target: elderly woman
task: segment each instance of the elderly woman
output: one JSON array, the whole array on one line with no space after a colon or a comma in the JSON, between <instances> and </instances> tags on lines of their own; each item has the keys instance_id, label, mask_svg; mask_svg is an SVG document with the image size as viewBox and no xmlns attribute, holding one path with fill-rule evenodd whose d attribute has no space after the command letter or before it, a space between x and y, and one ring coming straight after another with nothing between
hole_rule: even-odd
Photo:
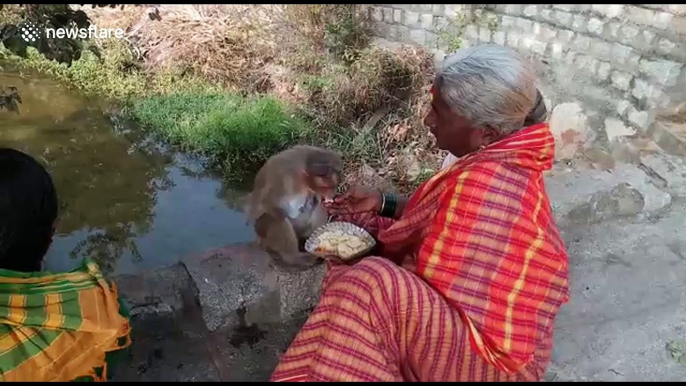
<instances>
[{"instance_id":1,"label":"elderly woman","mask_svg":"<svg viewBox=\"0 0 686 386\"><path fill-rule=\"evenodd\" d=\"M525 119L524 126L526 127L531 126L535 124L541 123L545 121L547 117L547 109L544 102L543 97L538 89L537 92L535 106ZM442 169L443 169L449 166L459 158L449 153L446 157L442 165Z\"/></svg>"},{"instance_id":2,"label":"elderly woman","mask_svg":"<svg viewBox=\"0 0 686 386\"><path fill-rule=\"evenodd\" d=\"M568 258L555 224L543 183L542 172L552 167L555 143L545 122L524 127L527 116L534 110L537 93L532 68L514 52L501 46L487 45L459 51L446 59L434 81L432 107L425 120L439 147L459 158L425 182L409 199L364 188L355 188L338 197L329 210L341 220L355 222L370 231L379 240L381 257L368 257L353 266L330 264L319 304L280 361L272 377L272 381L539 381L544 375L553 344L553 324L559 308L568 300Z\"/></svg>"}]
</instances>

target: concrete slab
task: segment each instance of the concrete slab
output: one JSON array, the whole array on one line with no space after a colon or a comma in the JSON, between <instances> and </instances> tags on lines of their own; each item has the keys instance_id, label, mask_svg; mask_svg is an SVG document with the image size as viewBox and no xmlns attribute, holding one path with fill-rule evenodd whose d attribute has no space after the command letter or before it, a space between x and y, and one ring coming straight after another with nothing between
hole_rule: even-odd
<instances>
[{"instance_id":1,"label":"concrete slab","mask_svg":"<svg viewBox=\"0 0 686 386\"><path fill-rule=\"evenodd\" d=\"M686 367L670 356L666 348L667 343L686 340L686 280L686 240L683 236L682 226L686 208L679 207L666 214L647 221L632 219L562 230L570 256L571 292L572 299L562 310L557 319L555 331L556 335L552 362L548 376L548 380L629 381L665 381L686 379Z\"/></svg>"},{"instance_id":2,"label":"concrete slab","mask_svg":"<svg viewBox=\"0 0 686 386\"><path fill-rule=\"evenodd\" d=\"M285 268L273 266L270 256L251 243L232 245L210 251L202 255L192 256L183 261L198 290L198 299L202 310L203 318L209 331L240 325L242 317L247 322L276 323L289 319L294 315L313 308L318 300L321 283L325 271L323 263L309 269Z\"/></svg>"}]
</instances>

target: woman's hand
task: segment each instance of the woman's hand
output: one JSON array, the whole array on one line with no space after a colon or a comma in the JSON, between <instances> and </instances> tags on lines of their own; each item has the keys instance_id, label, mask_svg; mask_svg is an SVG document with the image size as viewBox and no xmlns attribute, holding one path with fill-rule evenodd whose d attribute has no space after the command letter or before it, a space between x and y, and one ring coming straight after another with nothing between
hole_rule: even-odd
<instances>
[{"instance_id":1,"label":"woman's hand","mask_svg":"<svg viewBox=\"0 0 686 386\"><path fill-rule=\"evenodd\" d=\"M325 205L331 215L350 214L366 212L377 212L380 210L382 202L382 195L380 191L369 188L357 186L350 189L341 195L334 198L333 202Z\"/></svg>"}]
</instances>

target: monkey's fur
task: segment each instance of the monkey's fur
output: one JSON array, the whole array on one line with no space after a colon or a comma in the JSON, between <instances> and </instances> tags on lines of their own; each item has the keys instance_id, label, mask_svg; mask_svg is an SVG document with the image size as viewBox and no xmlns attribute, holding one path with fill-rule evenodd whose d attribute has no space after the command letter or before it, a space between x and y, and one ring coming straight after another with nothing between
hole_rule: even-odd
<instances>
[{"instance_id":1,"label":"monkey's fur","mask_svg":"<svg viewBox=\"0 0 686 386\"><path fill-rule=\"evenodd\" d=\"M341 158L334 152L316 147L300 145L292 147L273 156L263 165L256 176L248 208L248 216L258 237L258 243L261 248L291 265L304 266L314 265L319 259L301 249L306 239L319 227L327 222L328 216L322 204L322 197L332 198L341 176L343 165Z\"/></svg>"}]
</instances>

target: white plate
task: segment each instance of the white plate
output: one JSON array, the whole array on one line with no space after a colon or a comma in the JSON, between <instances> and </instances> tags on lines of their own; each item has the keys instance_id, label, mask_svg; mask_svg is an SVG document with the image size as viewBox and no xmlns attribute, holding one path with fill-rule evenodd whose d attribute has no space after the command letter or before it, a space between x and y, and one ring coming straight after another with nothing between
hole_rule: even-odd
<instances>
[{"instance_id":1,"label":"white plate","mask_svg":"<svg viewBox=\"0 0 686 386\"><path fill-rule=\"evenodd\" d=\"M317 256L324 257L332 255L336 256L338 255L331 253L324 254L315 252L316 248L319 243L319 237L323 232L330 231L342 231L346 234L359 236L368 247L360 251L354 255L345 259L339 256L343 260L351 260L367 254L375 247L376 243L375 239L364 229L354 224L346 222L331 222L322 226L313 232L313 234L306 240L305 249L307 252Z\"/></svg>"}]
</instances>

